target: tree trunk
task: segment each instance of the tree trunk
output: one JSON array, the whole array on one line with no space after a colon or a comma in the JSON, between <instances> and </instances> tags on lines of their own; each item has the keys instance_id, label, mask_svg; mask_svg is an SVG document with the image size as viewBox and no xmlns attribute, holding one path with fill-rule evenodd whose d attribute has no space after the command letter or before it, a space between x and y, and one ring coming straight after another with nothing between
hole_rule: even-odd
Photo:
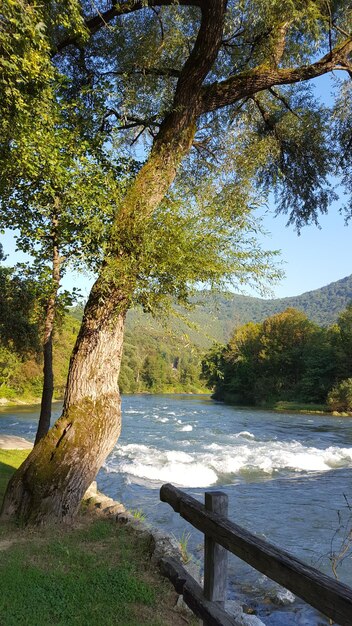
<instances>
[{"instance_id":1,"label":"tree trunk","mask_svg":"<svg viewBox=\"0 0 352 626\"><path fill-rule=\"evenodd\" d=\"M41 439L11 480L4 498L2 513L3 519L18 518L25 523L70 522L76 513L83 495L107 456L113 448L119 436L121 428L121 415L118 379L122 354L124 323L136 280L136 276L114 275L112 266L107 258L101 274L92 289L85 311L81 327L71 359L62 415L45 437ZM128 256L132 233L139 237L149 217L160 202L173 180L180 160L189 149L194 135L195 125L177 113L176 118L182 121L172 130L169 119L161 132L165 142L156 141L149 160L139 173L125 200L112 231L111 251L122 258ZM126 230L126 247L120 247ZM114 237L119 242L114 247Z\"/></svg>"},{"instance_id":2,"label":"tree trunk","mask_svg":"<svg viewBox=\"0 0 352 626\"><path fill-rule=\"evenodd\" d=\"M125 304L117 291L109 294L109 299L103 298L105 290L99 279L94 286L87 304L82 325L71 360L62 416L44 438L40 440L26 460L10 481L3 504L2 515L6 519L14 517L26 523L31 522L38 524L49 521L70 522L75 514L82 497L106 457L112 449L120 433L121 424L120 413L120 398L117 382L121 359L125 313Z\"/></svg>"},{"instance_id":3,"label":"tree trunk","mask_svg":"<svg viewBox=\"0 0 352 626\"><path fill-rule=\"evenodd\" d=\"M43 368L43 387L42 392L40 413L37 431L35 441L35 446L46 433L47 433L50 427L52 401L54 389L53 362L53 332L51 331L48 338L44 340L43 357L44 361Z\"/></svg>"},{"instance_id":4,"label":"tree trunk","mask_svg":"<svg viewBox=\"0 0 352 626\"><path fill-rule=\"evenodd\" d=\"M36 435L35 446L48 431L50 427L50 423L54 388L53 361L53 335L56 307L56 301L60 283L60 259L57 241L58 218L54 213L53 220L53 231L52 235L53 245L52 272L52 282L53 288L47 304L44 332L43 351L43 357L44 361L43 370L43 388L42 392L40 416Z\"/></svg>"}]
</instances>

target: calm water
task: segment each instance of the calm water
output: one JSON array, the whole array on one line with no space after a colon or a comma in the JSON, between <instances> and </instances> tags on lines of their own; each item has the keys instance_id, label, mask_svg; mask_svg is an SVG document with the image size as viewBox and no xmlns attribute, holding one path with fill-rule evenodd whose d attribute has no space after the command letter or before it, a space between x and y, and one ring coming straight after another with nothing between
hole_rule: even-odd
<instances>
[{"instance_id":1,"label":"calm water","mask_svg":"<svg viewBox=\"0 0 352 626\"><path fill-rule=\"evenodd\" d=\"M197 559L202 560L202 535L184 521L166 504L159 502L159 488L163 482L173 482L201 501L207 488L220 488L229 495L229 516L239 524L331 575L330 553L339 549L341 533L333 537L341 519L347 523L349 515L345 497L352 502L351 470L352 466L352 419L292 414L280 414L229 407L213 402L206 396L147 396L125 396L123 400L123 430L119 442L98 475L98 488L133 509L142 510L150 522L171 532L178 538L185 532L191 532L189 547ZM231 557L229 595L255 607L258 617L268 626L315 625L328 623L324 618L236 559ZM20 408L15 410L3 409L0 413L0 432L16 434L33 440L35 435L37 414L35 407ZM352 585L352 560L349 556L338 569L340 580ZM286 606L275 606L281 597ZM56 405L57 415L61 406Z\"/></svg>"}]
</instances>

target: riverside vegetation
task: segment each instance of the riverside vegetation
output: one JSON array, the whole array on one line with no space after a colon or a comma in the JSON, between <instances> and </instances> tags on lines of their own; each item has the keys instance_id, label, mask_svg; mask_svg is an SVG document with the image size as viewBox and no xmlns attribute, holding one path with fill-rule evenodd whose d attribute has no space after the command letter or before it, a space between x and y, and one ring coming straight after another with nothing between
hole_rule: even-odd
<instances>
[{"instance_id":1,"label":"riverside vegetation","mask_svg":"<svg viewBox=\"0 0 352 626\"><path fill-rule=\"evenodd\" d=\"M124 353L119 382L122 393L209 393L205 381L201 379L201 360L205 350L196 345L189 345L188 341L176 336L173 331L168 335L157 329L148 331L136 330L126 332ZM43 366L41 353L34 350L24 352L16 350L12 341L0 344L0 396L5 403L37 402L41 394L43 379ZM79 330L79 322L71 315L66 315L54 336L53 347L53 365L55 385L55 398L59 399L63 397L71 353Z\"/></svg>"},{"instance_id":2,"label":"riverside vegetation","mask_svg":"<svg viewBox=\"0 0 352 626\"><path fill-rule=\"evenodd\" d=\"M339 316L336 323L326 328L319 326L311 321L301 312L291 308L265 319L262 323L250 322L236 329L226 346L214 346L203 361L203 374L207 381L214 389L214 398L237 404L272 406L279 402L284 409L284 401L299 403L314 403L326 405L333 411L352 412L352 303Z\"/></svg>"},{"instance_id":3,"label":"riverside vegetation","mask_svg":"<svg viewBox=\"0 0 352 626\"><path fill-rule=\"evenodd\" d=\"M233 318L239 310L230 307L224 296L219 293L217 319L214 315L215 294L211 296L211 301L182 314L188 318L189 327L180 315L170 320L167 327L136 310L130 312L127 328L119 382L122 393L201 393L213 391L215 399L239 404L265 406L279 408L343 411L352 411L352 369L350 357L352 349L352 304L341 310L334 324L320 326L301 311L290 307L259 322L252 321L236 327L226 345L216 343L209 349L212 332L226 328L229 323L231 309ZM33 347L37 344L32 339L32 347L20 342L16 334L19 328L30 327L32 337L38 332L38 325L31 324L31 309L27 306L26 313L3 305L0 326L0 394L7 399L30 401L40 396L42 381L41 353ZM82 309L79 305L62 317L54 344L54 368L57 398L62 397L68 370L69 358L78 332ZM343 280L316 291L309 312L311 318L316 318L320 309L317 303L325 301L325 292L338 294L342 303L350 296L350 280ZM26 281L22 280L20 295L26 304L29 300L26 291ZM268 308L278 302L291 303L292 297L281 301L262 301ZM304 295L300 297L304 303L310 300ZM332 319L329 313L323 321ZM254 298L248 298L250 306Z\"/></svg>"}]
</instances>

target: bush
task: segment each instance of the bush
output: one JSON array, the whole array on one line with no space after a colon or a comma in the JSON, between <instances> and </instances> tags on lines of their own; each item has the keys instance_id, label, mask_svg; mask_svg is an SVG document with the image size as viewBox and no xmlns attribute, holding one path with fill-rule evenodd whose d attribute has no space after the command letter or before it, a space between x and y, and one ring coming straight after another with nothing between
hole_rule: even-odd
<instances>
[{"instance_id":1,"label":"bush","mask_svg":"<svg viewBox=\"0 0 352 626\"><path fill-rule=\"evenodd\" d=\"M327 402L330 409L334 411L343 412L343 411L352 412L352 378L349 378L342 381L337 385L329 392Z\"/></svg>"},{"instance_id":2,"label":"bush","mask_svg":"<svg viewBox=\"0 0 352 626\"><path fill-rule=\"evenodd\" d=\"M10 386L11 379L18 370L20 362L17 356L11 350L0 344L0 388L7 386Z\"/></svg>"}]
</instances>

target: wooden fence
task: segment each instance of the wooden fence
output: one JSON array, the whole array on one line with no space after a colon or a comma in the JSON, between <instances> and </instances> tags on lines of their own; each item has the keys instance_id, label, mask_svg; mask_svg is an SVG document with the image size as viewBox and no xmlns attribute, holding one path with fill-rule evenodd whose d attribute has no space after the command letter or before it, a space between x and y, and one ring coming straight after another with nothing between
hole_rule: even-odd
<instances>
[{"instance_id":1,"label":"wooden fence","mask_svg":"<svg viewBox=\"0 0 352 626\"><path fill-rule=\"evenodd\" d=\"M227 551L231 552L271 579L289 590L341 626L352 626L352 589L302 562L285 551L259 538L231 521L227 517L227 495L221 492L205 492L205 505L170 484L164 484L160 491L160 499L168 504L186 520L205 535L204 589L202 589L177 560L169 558L162 559L161 568L164 574L170 578L179 594L182 593L186 603L207 626L236 626L236 621L223 609L226 596L227 560Z\"/></svg>"}]
</instances>

